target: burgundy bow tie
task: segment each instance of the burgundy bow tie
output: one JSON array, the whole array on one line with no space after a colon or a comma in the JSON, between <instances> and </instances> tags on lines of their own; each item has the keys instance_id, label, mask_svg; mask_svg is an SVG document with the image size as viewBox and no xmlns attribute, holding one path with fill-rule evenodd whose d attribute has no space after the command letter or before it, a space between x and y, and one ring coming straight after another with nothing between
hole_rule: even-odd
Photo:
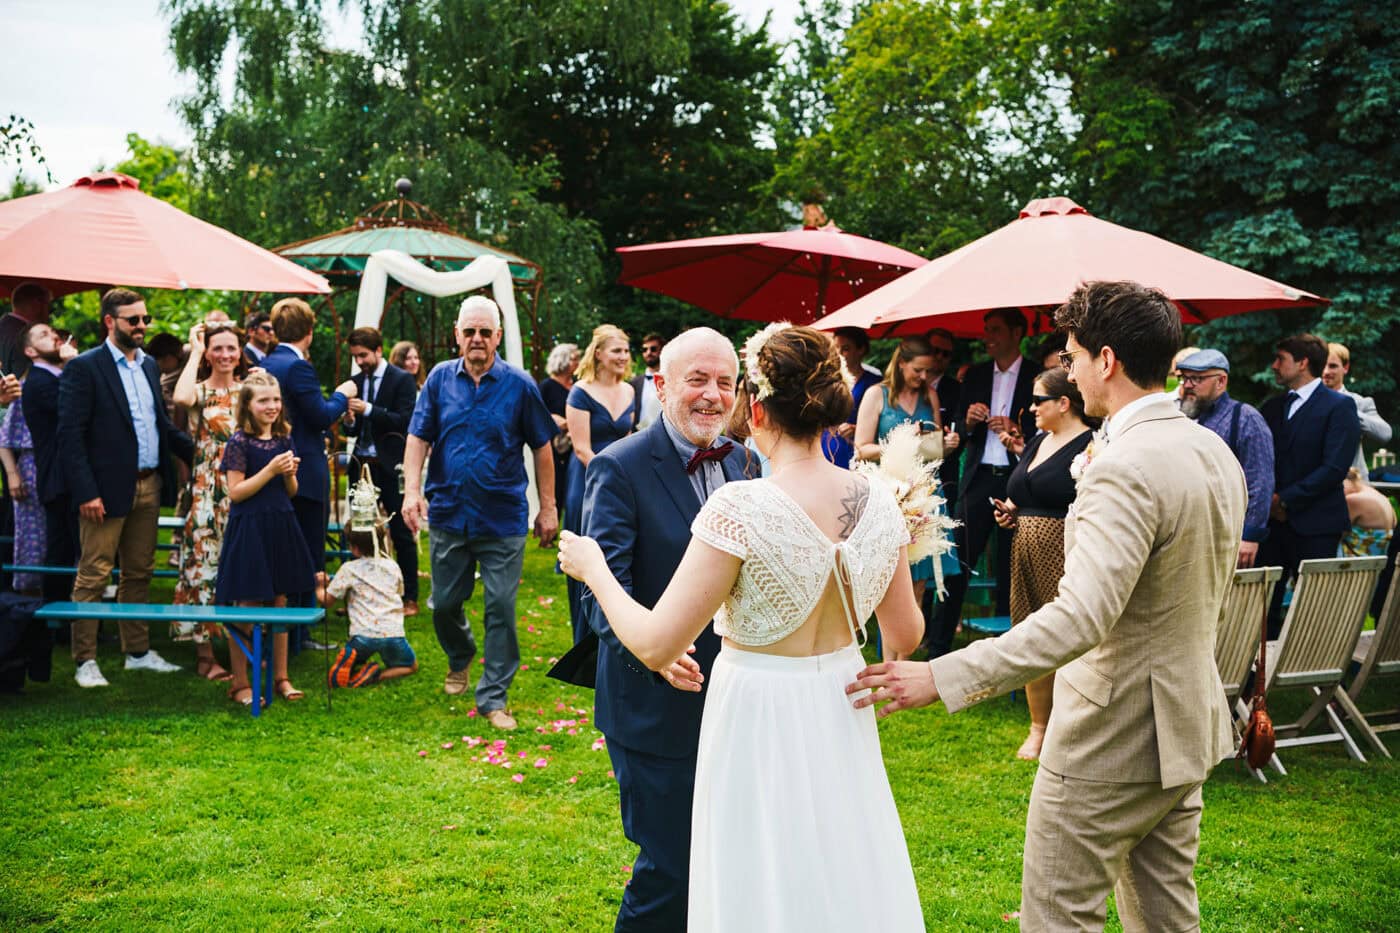
<instances>
[{"instance_id":1,"label":"burgundy bow tie","mask_svg":"<svg viewBox=\"0 0 1400 933\"><path fill-rule=\"evenodd\" d=\"M731 443L727 442L716 447L696 451L686 463L686 474L693 475L703 463L710 460L719 461L728 455L735 446Z\"/></svg>"}]
</instances>

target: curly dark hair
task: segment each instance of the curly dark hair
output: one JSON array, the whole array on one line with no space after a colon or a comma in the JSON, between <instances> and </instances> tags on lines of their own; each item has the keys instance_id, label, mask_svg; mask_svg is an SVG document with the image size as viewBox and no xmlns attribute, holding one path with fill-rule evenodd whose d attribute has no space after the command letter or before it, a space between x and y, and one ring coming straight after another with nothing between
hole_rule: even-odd
<instances>
[{"instance_id":1,"label":"curly dark hair","mask_svg":"<svg viewBox=\"0 0 1400 933\"><path fill-rule=\"evenodd\" d=\"M1140 388L1153 389L1163 386L1172 365L1172 358L1182 344L1182 326L1178 310L1162 291L1130 281L1096 281L1081 285L1055 313L1055 326L1071 335L1092 356L1098 356L1106 346L1112 348L1128 379Z\"/></svg>"}]
</instances>

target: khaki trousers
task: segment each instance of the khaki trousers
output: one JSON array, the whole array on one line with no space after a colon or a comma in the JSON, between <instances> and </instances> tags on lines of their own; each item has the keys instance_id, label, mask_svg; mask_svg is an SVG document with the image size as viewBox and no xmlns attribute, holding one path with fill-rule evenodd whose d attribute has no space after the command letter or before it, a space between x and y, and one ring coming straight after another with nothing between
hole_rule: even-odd
<instances>
[{"instance_id":1,"label":"khaki trousers","mask_svg":"<svg viewBox=\"0 0 1400 933\"><path fill-rule=\"evenodd\" d=\"M99 602L116 560L121 559L117 600L122 603L148 602L149 585L153 575L159 516L161 483L158 472L137 481L132 510L124 517L108 517L98 523L78 517L80 554L73 591L73 602ZM71 643L73 660L78 664L96 657L98 622L94 620L77 620L72 624ZM122 621L119 625L123 652L140 654L149 649L149 632L147 623Z\"/></svg>"},{"instance_id":2,"label":"khaki trousers","mask_svg":"<svg viewBox=\"0 0 1400 933\"><path fill-rule=\"evenodd\" d=\"M1197 855L1202 804L1201 783L1164 789L1159 784L1094 782L1065 777L1041 766L1035 779L1028 812L1020 923L1023 931L1065 931L1102 930L1105 923L1107 894L1113 889L1124 931L1199 931L1199 912L1193 873Z\"/></svg>"}]
</instances>

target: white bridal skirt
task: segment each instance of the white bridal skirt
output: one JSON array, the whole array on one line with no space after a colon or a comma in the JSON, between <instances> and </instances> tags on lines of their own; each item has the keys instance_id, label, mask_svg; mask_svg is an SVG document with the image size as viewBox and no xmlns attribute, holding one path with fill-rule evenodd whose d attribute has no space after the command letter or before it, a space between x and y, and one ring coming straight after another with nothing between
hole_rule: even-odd
<instances>
[{"instance_id":1,"label":"white bridal skirt","mask_svg":"<svg viewBox=\"0 0 1400 933\"><path fill-rule=\"evenodd\" d=\"M726 644L716 658L708 684L699 744L693 811L688 916L690 933L761 931L765 933L878 930L882 933L925 930L913 873L882 758L873 709L854 710L844 690L866 664L855 645L825 655L795 659L746 651Z\"/></svg>"}]
</instances>

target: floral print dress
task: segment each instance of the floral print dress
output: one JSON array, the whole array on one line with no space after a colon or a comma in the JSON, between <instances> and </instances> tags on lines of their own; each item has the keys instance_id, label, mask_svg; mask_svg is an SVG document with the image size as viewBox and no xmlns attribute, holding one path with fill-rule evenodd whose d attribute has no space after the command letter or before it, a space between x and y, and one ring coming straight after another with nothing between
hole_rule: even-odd
<instances>
[{"instance_id":1,"label":"floral print dress","mask_svg":"<svg viewBox=\"0 0 1400 933\"><path fill-rule=\"evenodd\" d=\"M213 605L222 540L231 502L229 498L225 475L219 468L226 442L236 430L235 402L241 386L238 382L226 389L212 389L202 382L198 388L196 402L190 409L191 432L195 442L195 453L191 471L191 504L183 531L180 573L173 600L177 605ZM172 623L172 637L178 641L206 642L210 635L221 635L219 627L192 622Z\"/></svg>"},{"instance_id":2,"label":"floral print dress","mask_svg":"<svg viewBox=\"0 0 1400 933\"><path fill-rule=\"evenodd\" d=\"M32 439L18 401L9 406L0 422L0 446L12 450L27 494L22 498L13 498L14 516L14 560L16 564L44 565L46 545L45 513L37 492L37 472ZM40 575L28 573L16 573L13 578L14 590L25 592L39 589L42 583Z\"/></svg>"}]
</instances>

